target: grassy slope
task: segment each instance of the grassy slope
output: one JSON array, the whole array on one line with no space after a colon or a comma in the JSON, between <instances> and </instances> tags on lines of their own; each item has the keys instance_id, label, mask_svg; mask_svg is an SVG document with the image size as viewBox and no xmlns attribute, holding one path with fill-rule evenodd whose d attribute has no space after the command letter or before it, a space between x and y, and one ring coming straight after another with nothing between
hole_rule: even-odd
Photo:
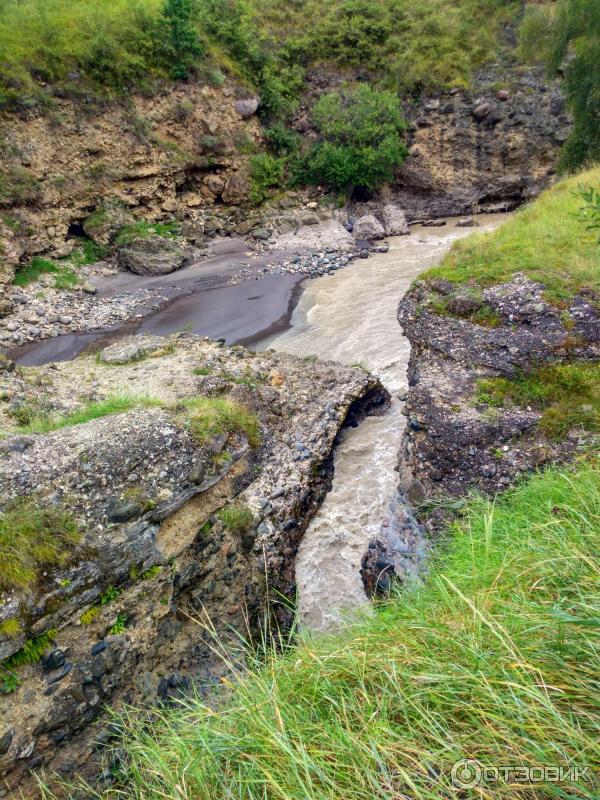
<instances>
[{"instance_id":1,"label":"grassy slope","mask_svg":"<svg viewBox=\"0 0 600 800\"><path fill-rule=\"evenodd\" d=\"M467 85L473 66L495 59L499 49L498 38L503 22L514 20L521 6L517 0L463 0L450 4L443 0L298 0L290 4L266 0L199 0L194 4L197 32L204 42L206 55L198 57L200 68L210 57L259 85L261 69L270 64L284 84L283 65L305 66L316 60L331 61L343 67L359 66L377 72L386 82L402 91L453 85ZM155 80L169 76L169 62L160 43L166 34L160 23L162 0L32 0L0 0L0 107L29 107L43 102L51 86L60 86L69 93L123 94L133 86L150 88ZM241 20L232 27L227 19Z\"/></svg>"},{"instance_id":2,"label":"grassy slope","mask_svg":"<svg viewBox=\"0 0 600 800\"><path fill-rule=\"evenodd\" d=\"M308 637L233 684L218 714L197 701L184 708L167 712L145 731L132 720L126 748L131 760L123 797L151 800L167 797L199 799L356 800L409 797L413 800L453 798L597 798L600 784L546 784L535 790L491 782L484 793L459 793L451 786L450 765L464 757L473 758L487 765L600 765L600 566L600 471L597 464L581 464L575 472L549 470L507 493L496 505L475 498L425 583L339 635L312 639Z\"/></svg>"},{"instance_id":3,"label":"grassy slope","mask_svg":"<svg viewBox=\"0 0 600 800\"><path fill-rule=\"evenodd\" d=\"M469 283L478 286L489 286L507 281L517 270L545 284L548 300L560 303L571 298L579 288L588 287L600 293L600 251L597 232L586 230L586 224L576 219L584 202L572 193L580 185L600 186L600 167L595 167L558 183L533 203L519 210L504 226L492 233L472 237L456 243L441 265L424 273L424 279L441 277L457 283Z\"/></svg>"}]
</instances>

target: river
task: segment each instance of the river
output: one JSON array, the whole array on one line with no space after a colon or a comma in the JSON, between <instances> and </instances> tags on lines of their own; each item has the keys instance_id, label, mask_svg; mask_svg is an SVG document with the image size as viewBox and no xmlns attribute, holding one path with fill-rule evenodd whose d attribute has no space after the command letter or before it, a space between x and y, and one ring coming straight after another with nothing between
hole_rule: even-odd
<instances>
[{"instance_id":1,"label":"river","mask_svg":"<svg viewBox=\"0 0 600 800\"><path fill-rule=\"evenodd\" d=\"M411 346L403 335L396 316L399 301L419 273L438 262L456 240L473 233L472 229L456 228L455 221L450 220L443 228L412 227L410 236L391 238L388 253L357 261L344 269L307 283L304 293L291 318L291 327L285 332L261 343L260 347L304 356L313 354L324 360L333 360L346 364L360 364L378 375L393 397L387 414L367 418L357 428L347 428L335 453L333 487L304 535L296 561L299 617L301 624L315 630L336 628L345 617L368 603L360 573L361 561L370 540L394 522L398 476L395 470L405 419L402 413L402 398L407 388L406 373ZM399 544L417 570L425 558L425 542L418 536L413 535ZM491 230L501 224L503 216L478 217L481 230Z\"/></svg>"}]
</instances>

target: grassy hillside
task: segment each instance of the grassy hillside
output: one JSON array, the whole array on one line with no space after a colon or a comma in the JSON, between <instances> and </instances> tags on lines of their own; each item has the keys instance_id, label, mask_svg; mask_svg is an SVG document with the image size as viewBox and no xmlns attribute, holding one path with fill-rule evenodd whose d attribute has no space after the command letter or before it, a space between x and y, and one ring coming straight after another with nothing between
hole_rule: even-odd
<instances>
[{"instance_id":1,"label":"grassy hillside","mask_svg":"<svg viewBox=\"0 0 600 800\"><path fill-rule=\"evenodd\" d=\"M173 27L173 16L182 18L198 44L188 49L189 65L209 76L215 64L240 75L264 93L266 110L281 112L301 87L304 68L316 61L331 62L343 68L366 70L391 88L406 91L468 83L473 67L497 56L502 25L516 19L521 7L521 0L462 0L450 4L442 0L299 0L284 4L274 0L63 0L0 0L0 107L23 109L45 105L56 94L112 96L126 93L133 88L151 89L159 80L174 77L174 53L183 41Z\"/></svg>"},{"instance_id":2,"label":"grassy hillside","mask_svg":"<svg viewBox=\"0 0 600 800\"><path fill-rule=\"evenodd\" d=\"M198 700L162 715L148 728L131 718L125 748L130 760L119 789L98 796L158 800L162 798L259 800L350 800L381 799L442 800L446 798L597 798L600 790L597 771L593 782L545 783L537 787L488 782L479 789L460 791L452 785L451 766L465 757L483 765L590 767L592 773L600 764L600 707L598 685L600 670L600 469L597 463L582 463L573 471L551 470L520 485L495 504L474 498L425 582L337 635L320 638L302 637L296 645L229 685L218 714Z\"/></svg>"},{"instance_id":3,"label":"grassy hillside","mask_svg":"<svg viewBox=\"0 0 600 800\"><path fill-rule=\"evenodd\" d=\"M596 167L559 182L535 201L516 212L510 220L495 232L474 236L456 243L441 265L430 270L422 276L425 280L432 278L445 278L451 281L484 287L505 282L516 272L520 271L545 284L548 299L559 304L572 298L579 289L587 287L600 293L600 247L598 243L598 231L588 230L586 221L580 216L585 202L576 193L579 187L600 186L600 167Z\"/></svg>"}]
</instances>

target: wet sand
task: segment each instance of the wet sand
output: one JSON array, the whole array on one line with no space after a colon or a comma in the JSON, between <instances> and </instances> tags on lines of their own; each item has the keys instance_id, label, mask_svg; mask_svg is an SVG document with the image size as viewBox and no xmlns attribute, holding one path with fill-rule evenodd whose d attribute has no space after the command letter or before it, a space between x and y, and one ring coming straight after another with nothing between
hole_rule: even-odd
<instances>
[{"instance_id":1,"label":"wet sand","mask_svg":"<svg viewBox=\"0 0 600 800\"><path fill-rule=\"evenodd\" d=\"M302 293L303 275L291 274L261 276L262 267L281 258L283 254L267 253L257 256L248 252L242 239L230 239L218 243L213 257L166 276L139 276L125 272L95 281L99 297L111 297L121 292L149 288L159 289L168 299L158 311L142 312L134 319L114 327L66 334L50 339L41 340L13 349L9 354L19 365L29 366L71 359L82 353L94 352L123 337L135 334L166 335L187 329L214 339L224 339L227 344L249 344L286 329L293 311ZM257 276L231 286L227 281L243 267L253 270Z\"/></svg>"}]
</instances>

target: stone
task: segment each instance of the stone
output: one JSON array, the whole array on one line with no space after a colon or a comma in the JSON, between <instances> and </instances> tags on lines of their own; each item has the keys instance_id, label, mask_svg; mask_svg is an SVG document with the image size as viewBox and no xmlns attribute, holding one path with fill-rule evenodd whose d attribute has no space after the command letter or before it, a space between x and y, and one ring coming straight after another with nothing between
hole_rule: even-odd
<instances>
[{"instance_id":1,"label":"stone","mask_svg":"<svg viewBox=\"0 0 600 800\"><path fill-rule=\"evenodd\" d=\"M271 233L268 229L264 228L257 228L252 232L252 236L255 240L262 241L266 241L271 238Z\"/></svg>"},{"instance_id":2,"label":"stone","mask_svg":"<svg viewBox=\"0 0 600 800\"><path fill-rule=\"evenodd\" d=\"M128 521L139 515L141 511L140 505L133 501L127 500L122 500L117 497L110 497L107 504L106 512L109 522L116 523L123 523Z\"/></svg>"},{"instance_id":3,"label":"stone","mask_svg":"<svg viewBox=\"0 0 600 800\"><path fill-rule=\"evenodd\" d=\"M501 89L496 92L496 99L502 102L507 102L510 98L510 94L509 90Z\"/></svg>"},{"instance_id":4,"label":"stone","mask_svg":"<svg viewBox=\"0 0 600 800\"><path fill-rule=\"evenodd\" d=\"M447 307L450 312L459 316L467 316L481 308L482 302L476 298L469 295L461 295L463 294L452 297L448 302Z\"/></svg>"},{"instance_id":5,"label":"stone","mask_svg":"<svg viewBox=\"0 0 600 800\"><path fill-rule=\"evenodd\" d=\"M386 204L383 209L382 213L382 217L385 234L389 236L405 235L409 233L409 228L405 214L398 206L391 204Z\"/></svg>"},{"instance_id":6,"label":"stone","mask_svg":"<svg viewBox=\"0 0 600 800\"><path fill-rule=\"evenodd\" d=\"M481 469L481 473L483 477L492 478L497 474L497 468L495 464L492 463L484 465Z\"/></svg>"},{"instance_id":7,"label":"stone","mask_svg":"<svg viewBox=\"0 0 600 800\"><path fill-rule=\"evenodd\" d=\"M442 227L446 225L446 220L441 218L437 219L430 219L426 220L422 223L423 227Z\"/></svg>"},{"instance_id":8,"label":"stone","mask_svg":"<svg viewBox=\"0 0 600 800\"><path fill-rule=\"evenodd\" d=\"M383 239L386 234L384 228L374 215L365 215L356 220L353 227L353 234L356 240L365 240L369 241Z\"/></svg>"},{"instance_id":9,"label":"stone","mask_svg":"<svg viewBox=\"0 0 600 800\"><path fill-rule=\"evenodd\" d=\"M81 290L87 294L94 295L97 293L97 287L92 284L90 281L84 283Z\"/></svg>"},{"instance_id":10,"label":"stone","mask_svg":"<svg viewBox=\"0 0 600 800\"><path fill-rule=\"evenodd\" d=\"M120 207L111 207L109 208L99 209L86 218L83 222L83 227L85 234L96 243L106 246L112 243L121 229L134 221L132 216Z\"/></svg>"},{"instance_id":11,"label":"stone","mask_svg":"<svg viewBox=\"0 0 600 800\"><path fill-rule=\"evenodd\" d=\"M251 118L257 111L259 106L260 101L259 97L256 96L238 100L235 104L235 111L244 120Z\"/></svg>"},{"instance_id":12,"label":"stone","mask_svg":"<svg viewBox=\"0 0 600 800\"><path fill-rule=\"evenodd\" d=\"M50 671L62 667L65 662L65 655L64 651L58 648L56 648L42 658L42 665L45 671Z\"/></svg>"},{"instance_id":13,"label":"stone","mask_svg":"<svg viewBox=\"0 0 600 800\"><path fill-rule=\"evenodd\" d=\"M205 184L214 195L220 196L223 191L225 187L225 180L219 175L214 174L208 176L205 181Z\"/></svg>"},{"instance_id":14,"label":"stone","mask_svg":"<svg viewBox=\"0 0 600 800\"><path fill-rule=\"evenodd\" d=\"M233 205L238 205L247 201L249 197L250 187L250 183L248 173L244 170L240 170L234 174L227 180L222 193L222 199L226 204Z\"/></svg>"},{"instance_id":15,"label":"stone","mask_svg":"<svg viewBox=\"0 0 600 800\"><path fill-rule=\"evenodd\" d=\"M138 336L123 342L118 342L105 348L100 352L99 357L101 361L107 364L122 365L140 360L151 355L164 352L169 346L169 341L163 337L153 336Z\"/></svg>"},{"instance_id":16,"label":"stone","mask_svg":"<svg viewBox=\"0 0 600 800\"><path fill-rule=\"evenodd\" d=\"M0 738L0 755L4 755L9 749L13 739L14 735L14 729L9 727L5 732Z\"/></svg>"},{"instance_id":17,"label":"stone","mask_svg":"<svg viewBox=\"0 0 600 800\"><path fill-rule=\"evenodd\" d=\"M479 104L475 106L472 113L476 120L481 121L485 119L489 115L492 110L493 106L488 102L484 102Z\"/></svg>"},{"instance_id":18,"label":"stone","mask_svg":"<svg viewBox=\"0 0 600 800\"><path fill-rule=\"evenodd\" d=\"M118 255L118 260L121 267L140 275L165 275L171 273L192 262L199 257L198 251L194 248L173 240L154 235L136 239L131 243L120 248Z\"/></svg>"},{"instance_id":19,"label":"stone","mask_svg":"<svg viewBox=\"0 0 600 800\"><path fill-rule=\"evenodd\" d=\"M462 218L456 222L456 227L465 228L475 227L479 227L479 224L473 216Z\"/></svg>"},{"instance_id":20,"label":"stone","mask_svg":"<svg viewBox=\"0 0 600 800\"><path fill-rule=\"evenodd\" d=\"M454 290L455 286L452 282L446 279L440 278L438 279L434 279L429 282L430 287L436 292L443 295L448 295Z\"/></svg>"}]
</instances>

